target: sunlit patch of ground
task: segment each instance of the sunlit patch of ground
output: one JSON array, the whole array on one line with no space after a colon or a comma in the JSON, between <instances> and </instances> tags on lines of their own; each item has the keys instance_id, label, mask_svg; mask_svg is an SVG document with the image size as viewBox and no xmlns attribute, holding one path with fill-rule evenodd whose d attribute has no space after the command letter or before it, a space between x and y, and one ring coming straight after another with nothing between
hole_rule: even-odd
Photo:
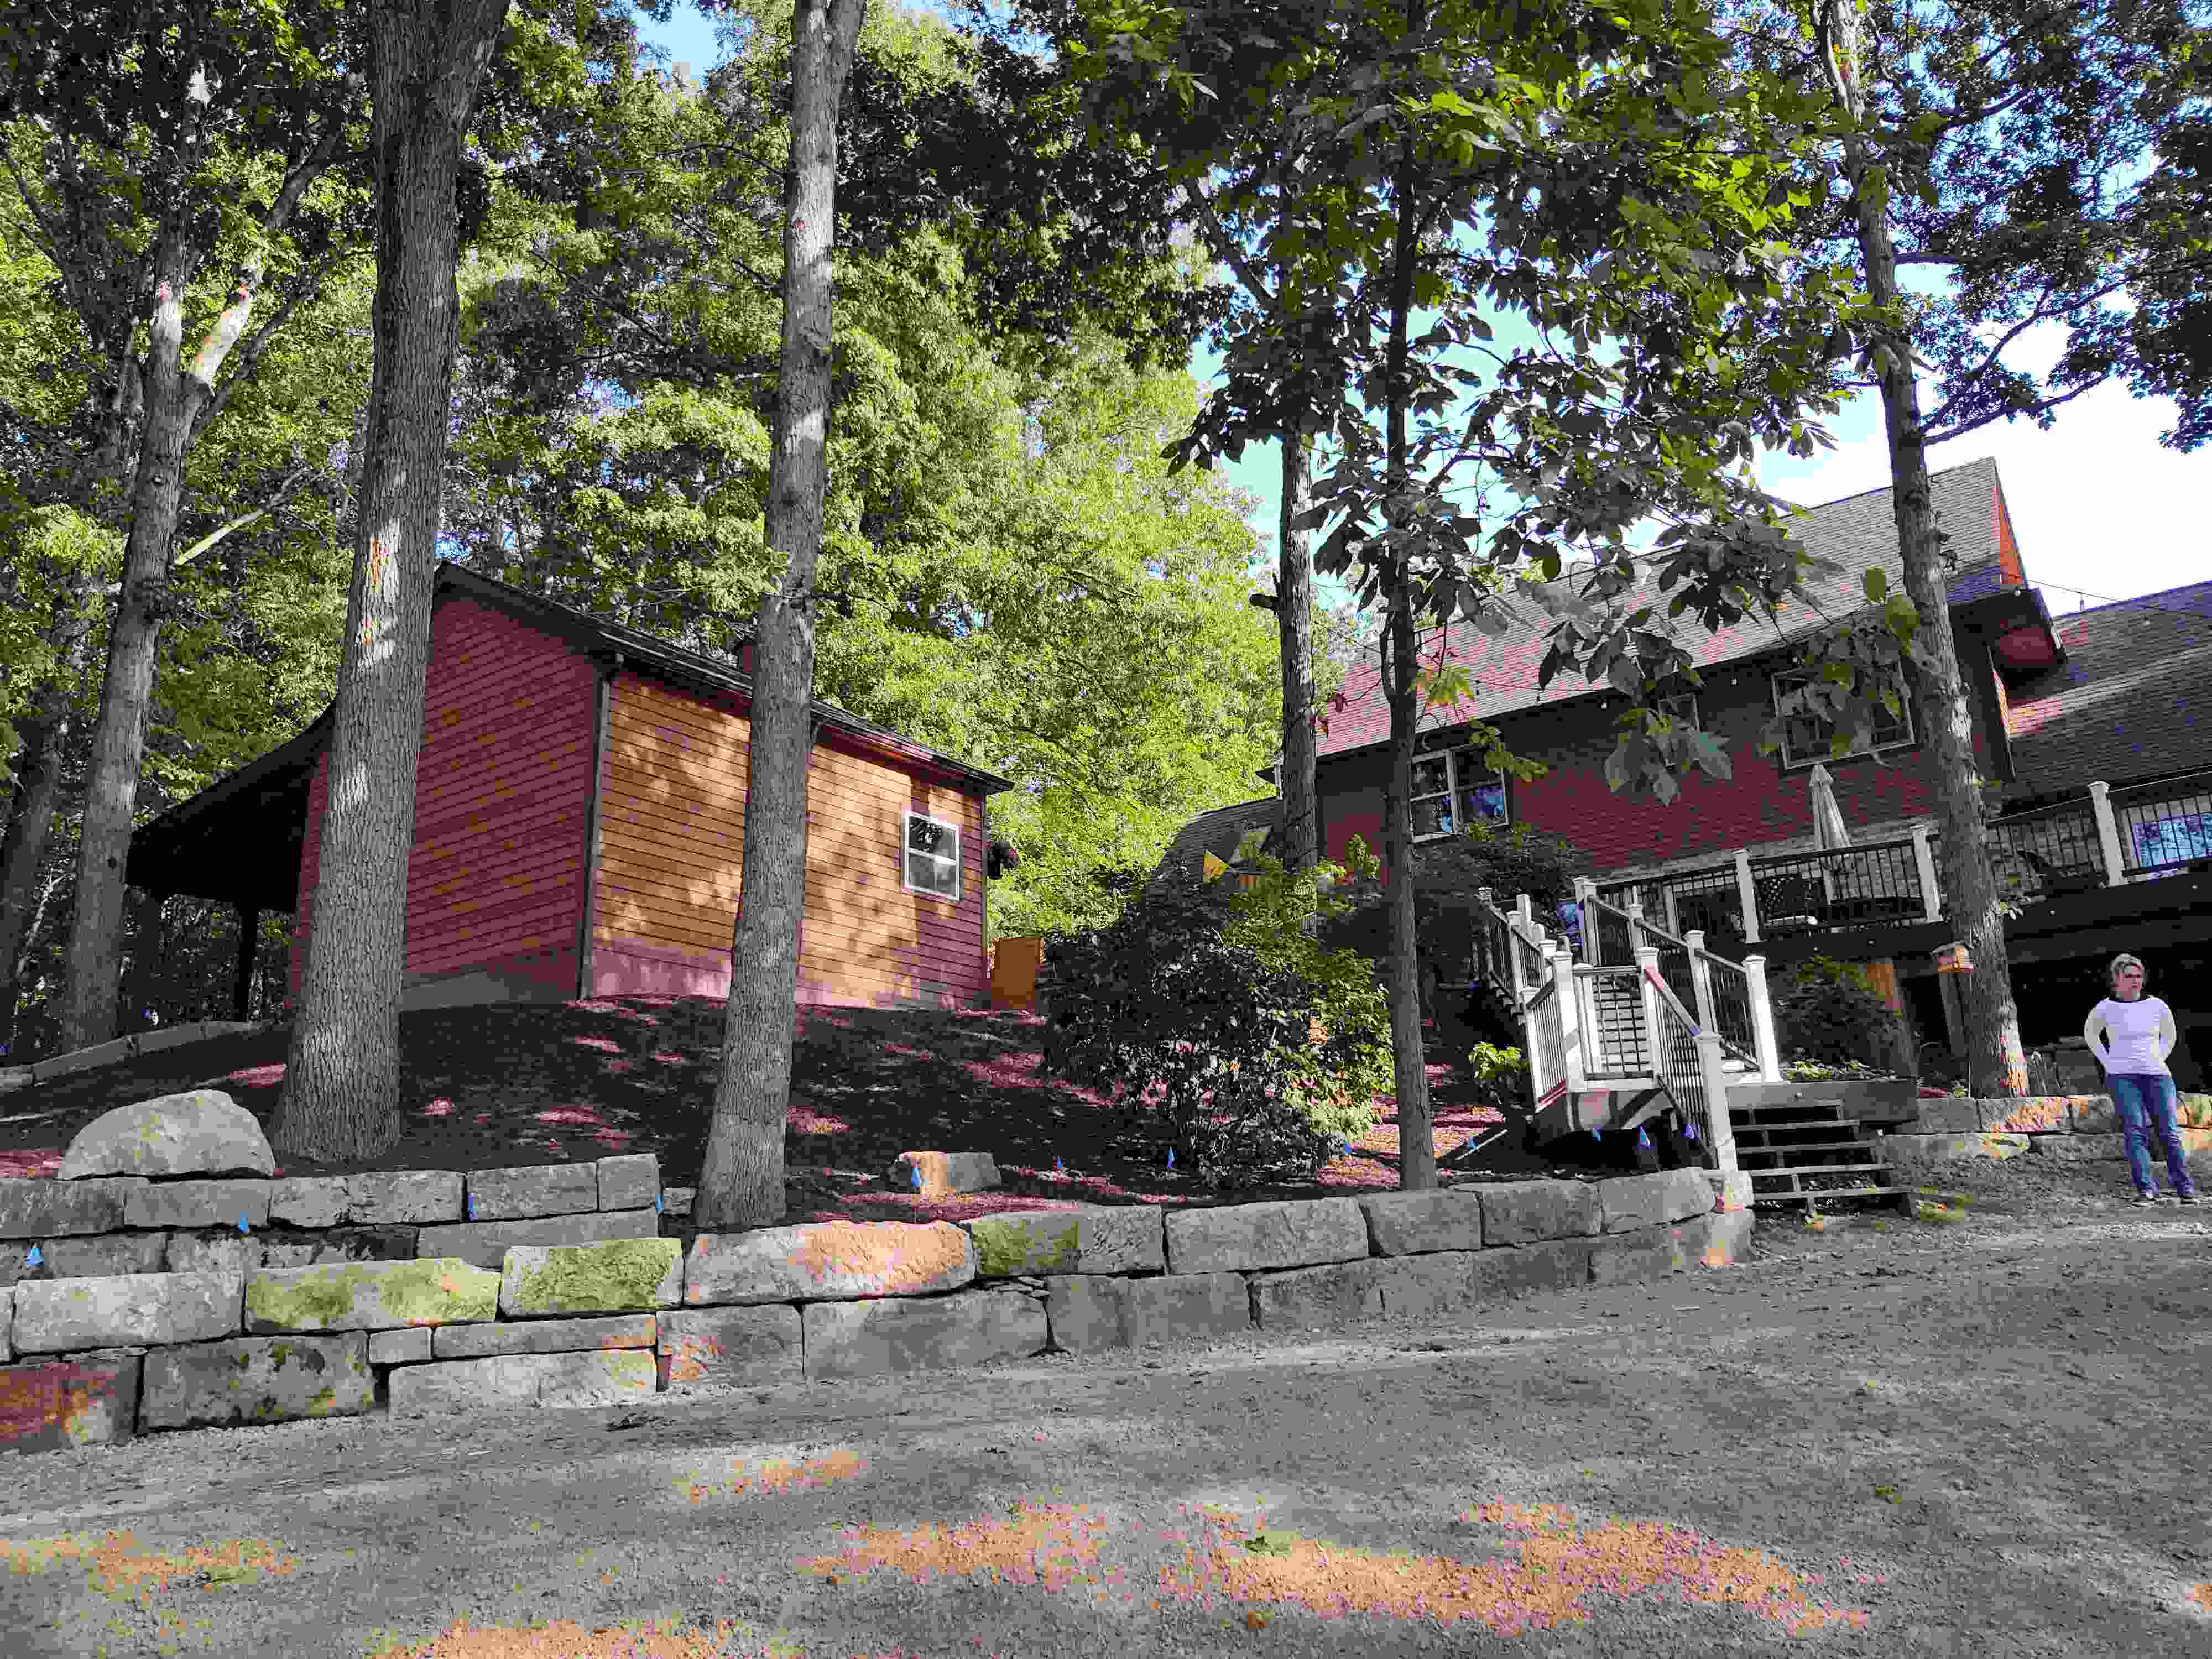
<instances>
[{"instance_id":1,"label":"sunlit patch of ground","mask_svg":"<svg viewBox=\"0 0 2212 1659\"><path fill-rule=\"evenodd\" d=\"M1250 1522L1227 1510L1198 1509L1185 1528L1122 1528L1084 1506L1019 1502L1003 1517L899 1532L875 1528L848 1531L843 1553L801 1560L799 1571L836 1585L886 1568L922 1585L956 1578L1080 1594L1160 1607L1173 1601L1213 1611L1243 1611L1249 1629L1267 1623L1266 1607L1296 1607L1323 1619L1367 1618L1480 1623L1506 1638L1589 1619L1590 1601L1600 1596L1736 1605L1799 1634L1838 1620L1863 1629L1871 1615L1813 1598L1819 1575L1800 1574L1760 1550L1724 1547L1689 1529L1656 1522L1608 1522L1583 1528L1567 1508L1492 1503L1468 1512L1467 1522L1499 1529L1510 1555L1477 1560L1373 1552L1266 1529L1264 1513Z\"/></svg>"},{"instance_id":2,"label":"sunlit patch of ground","mask_svg":"<svg viewBox=\"0 0 2212 1659\"><path fill-rule=\"evenodd\" d=\"M2196 1584L2189 1593L2190 1596L2209 1610L2212 1612L2212 1582Z\"/></svg>"},{"instance_id":3,"label":"sunlit patch of ground","mask_svg":"<svg viewBox=\"0 0 2212 1659\"><path fill-rule=\"evenodd\" d=\"M733 1477L727 1482L706 1482L678 1476L676 1486L696 1504L711 1497L769 1495L825 1487L836 1481L857 1477L867 1468L865 1460L849 1449L839 1449L822 1456L796 1461L787 1459L738 1460L732 1464Z\"/></svg>"},{"instance_id":4,"label":"sunlit patch of ground","mask_svg":"<svg viewBox=\"0 0 2212 1659\"><path fill-rule=\"evenodd\" d=\"M0 1539L0 1559L11 1575L44 1574L57 1563L82 1564L93 1588L118 1601L130 1603L155 1620L154 1635L164 1651L176 1650L173 1645L212 1632L212 1623L174 1605L156 1607L155 1595L164 1590L196 1589L209 1594L230 1585L291 1576L298 1563L261 1540L230 1540L210 1546L187 1547L180 1557L150 1552L140 1546L132 1533L109 1531L95 1540L73 1534L24 1542ZM0 1651L5 1651L4 1627L0 1626Z\"/></svg>"},{"instance_id":5,"label":"sunlit patch of ground","mask_svg":"<svg viewBox=\"0 0 2212 1659\"><path fill-rule=\"evenodd\" d=\"M542 1656L544 1659L804 1659L801 1649L773 1638L763 1639L748 1626L728 1620L720 1620L712 1634L692 1627L678 1618L590 1628L565 1620L520 1626L478 1626L463 1620L428 1642L408 1646L392 1645L373 1648L367 1659L523 1659L523 1656Z\"/></svg>"}]
</instances>

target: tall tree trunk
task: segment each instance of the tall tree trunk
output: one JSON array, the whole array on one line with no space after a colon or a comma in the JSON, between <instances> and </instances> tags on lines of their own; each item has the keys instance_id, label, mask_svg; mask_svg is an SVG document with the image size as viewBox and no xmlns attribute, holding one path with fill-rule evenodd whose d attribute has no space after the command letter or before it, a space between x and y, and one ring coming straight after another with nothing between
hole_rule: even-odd
<instances>
[{"instance_id":1,"label":"tall tree trunk","mask_svg":"<svg viewBox=\"0 0 2212 1659\"><path fill-rule=\"evenodd\" d=\"M506 0L377 0L371 15L370 72L378 195L378 281L373 311L374 356L347 627L333 720L329 790L306 963L272 1143L289 1154L320 1161L374 1157L398 1137L398 1013L404 967L407 868L412 842L435 564L458 329L456 188L463 137L506 10Z\"/></svg>"},{"instance_id":2,"label":"tall tree trunk","mask_svg":"<svg viewBox=\"0 0 2212 1659\"><path fill-rule=\"evenodd\" d=\"M1984 1096L2022 1096L2028 1085L2002 915L1984 836L1981 784L1972 750L1971 716L1952 628L1948 576L1936 526L1923 421L1908 333L1887 329L1878 340L1875 356L1892 465L1893 514L1907 592L1922 618L1917 709L1935 777L1937 817L1944 850L1945 907L1957 939L1966 945L1973 969L1966 978L1969 1070L1973 1090ZM1879 305L1901 316L1896 255L1889 226L1887 174L1864 132L1855 130L1845 141L1845 161L1869 295ZM1863 70L1856 0L1826 0L1823 19L1832 84L1859 129L1864 119Z\"/></svg>"},{"instance_id":3,"label":"tall tree trunk","mask_svg":"<svg viewBox=\"0 0 2212 1659\"><path fill-rule=\"evenodd\" d=\"M1292 873L1312 869L1320 854L1316 775L1316 751L1312 653L1313 566L1310 532L1296 525L1310 505L1310 437L1302 430L1284 436L1279 528L1279 576L1277 602L1283 693L1281 781L1285 842L1282 857Z\"/></svg>"},{"instance_id":4,"label":"tall tree trunk","mask_svg":"<svg viewBox=\"0 0 2212 1659\"><path fill-rule=\"evenodd\" d=\"M767 521L769 544L787 563L779 586L763 599L757 624L741 887L734 931L723 1058L694 1212L699 1226L724 1230L773 1224L785 1211L783 1152L797 1010L798 954L805 900L807 776L813 740L814 582L821 539L831 359L837 113L866 0L798 0L792 61L793 105L784 207L783 323Z\"/></svg>"},{"instance_id":5,"label":"tall tree trunk","mask_svg":"<svg viewBox=\"0 0 2212 1659\"><path fill-rule=\"evenodd\" d=\"M46 689L31 717L23 723L10 813L0 842L0 1042L12 1042L21 992L21 957L29 938L36 888L60 793L68 746L74 730L77 696L94 626L85 603L90 577L69 592L56 641L62 669L54 684Z\"/></svg>"},{"instance_id":6,"label":"tall tree trunk","mask_svg":"<svg viewBox=\"0 0 2212 1659\"><path fill-rule=\"evenodd\" d=\"M1420 709L1415 684L1417 648L1411 571L1406 556L1394 547L1389 553L1383 591L1389 634L1389 702L1391 716L1390 769L1387 802L1390 863L1386 876L1389 981L1401 1189L1431 1188L1437 1185L1434 1142L1425 1071L1410 808L1411 768ZM1413 301L1418 216L1412 181L1414 161L1411 139L1401 141L1394 204L1397 219L1394 249L1386 382L1386 444L1393 528L1401 528L1401 502L1408 487L1409 326Z\"/></svg>"}]
</instances>

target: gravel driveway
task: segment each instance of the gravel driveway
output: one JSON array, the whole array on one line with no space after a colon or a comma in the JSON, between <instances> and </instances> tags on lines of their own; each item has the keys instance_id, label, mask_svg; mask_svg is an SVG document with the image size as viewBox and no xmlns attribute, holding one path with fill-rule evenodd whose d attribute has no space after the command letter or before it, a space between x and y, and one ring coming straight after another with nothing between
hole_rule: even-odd
<instances>
[{"instance_id":1,"label":"gravel driveway","mask_svg":"<svg viewBox=\"0 0 2212 1659\"><path fill-rule=\"evenodd\" d=\"M640 1411L526 1413L431 1425L365 1420L168 1435L118 1448L0 1462L0 1650L10 1659L52 1655L709 1656L1404 1655L2212 1655L2212 1232L2192 1210L2130 1211L2111 1171L1984 1171L1967 1221L1802 1229L1765 1223L1751 1262L1641 1286L1530 1297L1455 1326L1379 1322L1323 1338L1274 1333L1205 1348L1041 1358L954 1375L661 1398Z\"/></svg>"}]
</instances>

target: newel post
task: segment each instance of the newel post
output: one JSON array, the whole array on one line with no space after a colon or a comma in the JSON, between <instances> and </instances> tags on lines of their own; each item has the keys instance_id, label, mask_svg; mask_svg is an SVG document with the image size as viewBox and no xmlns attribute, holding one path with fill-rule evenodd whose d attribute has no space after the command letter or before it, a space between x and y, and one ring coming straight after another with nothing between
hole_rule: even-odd
<instances>
[{"instance_id":1,"label":"newel post","mask_svg":"<svg viewBox=\"0 0 2212 1659\"><path fill-rule=\"evenodd\" d=\"M2110 784L2103 781L2094 781L2088 786L2091 803L2095 819L2105 870L2106 885L2117 886L2125 882L2125 864L2116 821L2109 801Z\"/></svg>"},{"instance_id":2,"label":"newel post","mask_svg":"<svg viewBox=\"0 0 2212 1659\"><path fill-rule=\"evenodd\" d=\"M1924 919L1929 921L1939 921L1942 915L1942 897L1935 866L1929 825L1923 822L1914 823L1911 831L1918 878L1923 903Z\"/></svg>"},{"instance_id":3,"label":"newel post","mask_svg":"<svg viewBox=\"0 0 2212 1659\"><path fill-rule=\"evenodd\" d=\"M1754 1045L1762 1081L1771 1083L1783 1081L1766 975L1766 963L1763 954L1747 955L1743 962L1754 1036Z\"/></svg>"},{"instance_id":4,"label":"newel post","mask_svg":"<svg viewBox=\"0 0 2212 1659\"><path fill-rule=\"evenodd\" d=\"M1697 1037L1698 1060L1706 1100L1706 1121L1703 1127L1716 1170L1724 1176L1736 1174L1739 1166L1728 1098L1728 1079L1718 1035L1711 1030L1701 1030Z\"/></svg>"},{"instance_id":5,"label":"newel post","mask_svg":"<svg viewBox=\"0 0 2212 1659\"><path fill-rule=\"evenodd\" d=\"M1662 1076L1663 1033L1658 992L1653 980L1657 971L1657 948L1638 944L1633 952L1637 971L1637 986L1642 1015L1644 1041L1652 1077Z\"/></svg>"},{"instance_id":6,"label":"newel post","mask_svg":"<svg viewBox=\"0 0 2212 1659\"><path fill-rule=\"evenodd\" d=\"M1696 1005L1694 1012L1701 1030L1716 1030L1717 1024L1710 966L1705 952L1704 931L1691 930L1684 938L1689 951L1692 985Z\"/></svg>"},{"instance_id":7,"label":"newel post","mask_svg":"<svg viewBox=\"0 0 2212 1659\"><path fill-rule=\"evenodd\" d=\"M1744 927L1744 939L1747 945L1760 942L1755 887L1751 870L1750 857L1747 848L1738 848L1734 854L1737 882Z\"/></svg>"},{"instance_id":8,"label":"newel post","mask_svg":"<svg viewBox=\"0 0 2212 1659\"><path fill-rule=\"evenodd\" d=\"M1586 1057L1582 1036L1581 1012L1572 957L1562 942L1550 958L1554 981L1553 1000L1559 1011L1563 1072L1568 1092L1572 1097L1578 1097L1588 1089Z\"/></svg>"}]
</instances>

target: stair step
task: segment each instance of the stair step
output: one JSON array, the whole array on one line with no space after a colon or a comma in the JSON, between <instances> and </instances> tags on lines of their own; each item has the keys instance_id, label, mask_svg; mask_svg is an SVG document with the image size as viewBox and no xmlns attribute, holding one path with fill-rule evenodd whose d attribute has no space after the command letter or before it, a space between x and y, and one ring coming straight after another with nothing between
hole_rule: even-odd
<instances>
[{"instance_id":1,"label":"stair step","mask_svg":"<svg viewBox=\"0 0 2212 1659\"><path fill-rule=\"evenodd\" d=\"M1835 1141L1793 1143L1759 1146L1747 1144L1740 1133L1737 1141L1739 1152L1754 1152L1770 1155L1843 1150L1879 1150L1874 1142L1864 1140L1849 1139Z\"/></svg>"},{"instance_id":2,"label":"stair step","mask_svg":"<svg viewBox=\"0 0 2212 1659\"><path fill-rule=\"evenodd\" d=\"M1890 1172L1892 1167L1885 1163L1869 1164L1835 1164L1802 1165L1786 1165L1769 1170L1747 1170L1754 1180L1787 1176L1804 1176L1826 1174L1861 1174Z\"/></svg>"},{"instance_id":3,"label":"stair step","mask_svg":"<svg viewBox=\"0 0 2212 1659\"><path fill-rule=\"evenodd\" d=\"M1900 1186L1871 1186L1753 1195L1753 1205L1776 1206L1794 1203L1822 1202L1833 1199L1869 1197L1901 1198L1908 1195L1908 1189Z\"/></svg>"}]
</instances>

